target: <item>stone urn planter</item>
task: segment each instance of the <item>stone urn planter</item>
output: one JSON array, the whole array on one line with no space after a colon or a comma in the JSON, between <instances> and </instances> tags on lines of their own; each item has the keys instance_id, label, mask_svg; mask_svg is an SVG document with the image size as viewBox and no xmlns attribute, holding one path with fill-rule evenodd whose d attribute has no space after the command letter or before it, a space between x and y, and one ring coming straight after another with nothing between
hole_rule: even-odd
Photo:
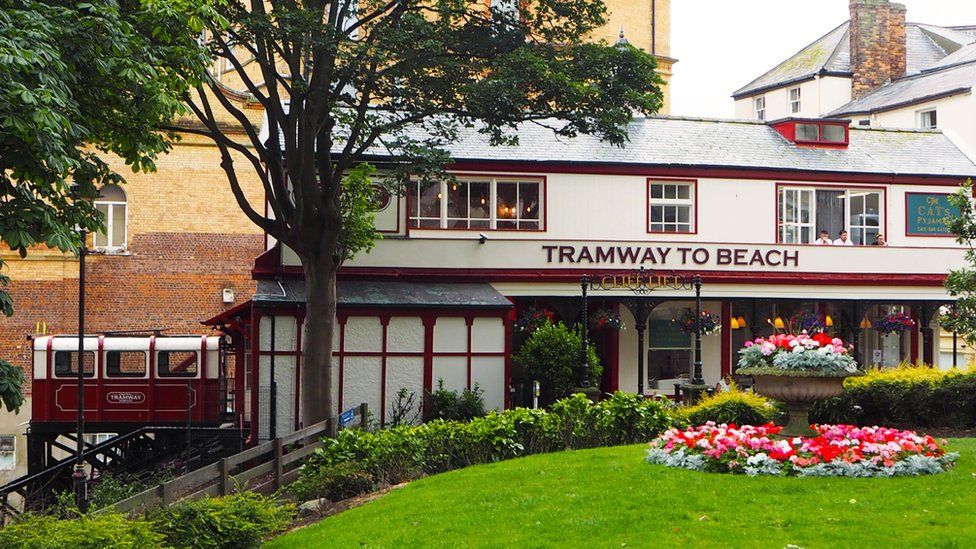
<instances>
[{"instance_id":1,"label":"stone urn planter","mask_svg":"<svg viewBox=\"0 0 976 549\"><path fill-rule=\"evenodd\" d=\"M810 428L809 411L817 401L838 396L843 393L843 382L851 373L827 374L820 372L804 372L800 371L778 372L772 368L740 368L737 374L753 376L754 382L753 388L756 393L784 404L788 412L788 421L781 432L781 436L792 438L796 436L816 436L816 432Z\"/></svg>"},{"instance_id":2,"label":"stone urn planter","mask_svg":"<svg viewBox=\"0 0 976 549\"><path fill-rule=\"evenodd\" d=\"M782 437L811 436L817 435L810 427L808 415L811 408L819 400L842 395L844 378L863 374L851 354L852 347L841 340L821 332L810 335L804 331L797 334L781 333L747 342L741 351L737 374L754 377L754 392L785 404L788 411L788 422L780 433Z\"/></svg>"}]
</instances>

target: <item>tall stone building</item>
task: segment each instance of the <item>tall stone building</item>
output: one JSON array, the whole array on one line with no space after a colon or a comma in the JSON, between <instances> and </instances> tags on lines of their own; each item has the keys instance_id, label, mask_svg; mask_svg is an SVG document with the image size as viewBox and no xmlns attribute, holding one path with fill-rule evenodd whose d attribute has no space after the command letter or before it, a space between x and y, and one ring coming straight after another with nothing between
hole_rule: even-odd
<instances>
[{"instance_id":1,"label":"tall stone building","mask_svg":"<svg viewBox=\"0 0 976 549\"><path fill-rule=\"evenodd\" d=\"M265 235L240 212L220 165L219 153L210 141L185 133L170 153L157 159L158 172L136 175L117 159L108 159L115 170L127 177L125 186L103 190L98 206L108 216L108 232L90 237L86 276L86 333L159 330L166 334L202 334L210 331L200 322L250 298L256 289L250 273L256 256L265 250ZM17 309L13 318L0 317L0 356L27 372L26 403L18 415L0 411L0 484L26 472L26 446L23 435L31 415L30 337L43 333L77 333L79 263L75 257L39 247L23 259L6 249L0 251L12 281L10 288ZM614 44L621 31L632 44L656 55L662 76L668 80L674 60L670 58L670 0L607 0L609 23L594 36ZM247 101L231 67L213 66L213 73L226 87L227 95L237 101ZM241 170L242 183L252 204L264 202L261 181ZM15 435L12 455L4 450L8 435ZM261 110L249 110L255 126L260 125ZM668 113L667 90L662 113ZM228 128L233 128L234 121L227 119Z\"/></svg>"}]
</instances>

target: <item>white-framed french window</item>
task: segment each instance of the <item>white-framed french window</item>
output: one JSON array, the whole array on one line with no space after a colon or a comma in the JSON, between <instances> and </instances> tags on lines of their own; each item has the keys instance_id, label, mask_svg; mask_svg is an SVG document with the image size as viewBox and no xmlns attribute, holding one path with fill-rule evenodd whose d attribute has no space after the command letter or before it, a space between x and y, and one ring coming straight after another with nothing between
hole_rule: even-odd
<instances>
[{"instance_id":1,"label":"white-framed french window","mask_svg":"<svg viewBox=\"0 0 976 549\"><path fill-rule=\"evenodd\" d=\"M781 188L778 195L779 243L809 243L813 242L814 226L814 190L801 188Z\"/></svg>"},{"instance_id":2,"label":"white-framed french window","mask_svg":"<svg viewBox=\"0 0 976 549\"><path fill-rule=\"evenodd\" d=\"M509 177L459 177L453 181L415 181L411 183L410 199L410 227L418 229L507 230L544 230L544 181L540 179Z\"/></svg>"},{"instance_id":3,"label":"white-framed french window","mask_svg":"<svg viewBox=\"0 0 976 549\"><path fill-rule=\"evenodd\" d=\"M696 183L691 181L678 181L648 180L648 232L655 233L696 233L696 210L695 206L696 194Z\"/></svg>"},{"instance_id":4,"label":"white-framed french window","mask_svg":"<svg viewBox=\"0 0 976 549\"><path fill-rule=\"evenodd\" d=\"M801 109L801 88L799 86L789 89L789 113L794 114L799 113Z\"/></svg>"},{"instance_id":5,"label":"white-framed french window","mask_svg":"<svg viewBox=\"0 0 976 549\"><path fill-rule=\"evenodd\" d=\"M884 208L885 192L880 189L872 189L833 187L800 187L784 186L779 188L777 199L778 205L778 238L780 243L808 244L813 242L821 230L827 231L831 239L836 239L841 230L847 231L849 238L854 245L872 245L884 224Z\"/></svg>"},{"instance_id":6,"label":"white-framed french window","mask_svg":"<svg viewBox=\"0 0 976 549\"><path fill-rule=\"evenodd\" d=\"M107 185L99 190L100 196L94 202L94 206L103 215L105 230L97 232L93 235L93 242L95 249L106 251L125 251L127 243L127 199L124 191L116 185Z\"/></svg>"},{"instance_id":7,"label":"white-framed french window","mask_svg":"<svg viewBox=\"0 0 976 549\"><path fill-rule=\"evenodd\" d=\"M754 112L757 120L764 121L765 119L765 96L760 96L755 98L754 99Z\"/></svg>"},{"instance_id":8,"label":"white-framed french window","mask_svg":"<svg viewBox=\"0 0 976 549\"><path fill-rule=\"evenodd\" d=\"M12 434L2 434L0 437L0 470L13 470L16 466L16 435Z\"/></svg>"},{"instance_id":9,"label":"white-framed french window","mask_svg":"<svg viewBox=\"0 0 976 549\"><path fill-rule=\"evenodd\" d=\"M937 109L927 109L919 112L919 128L924 129L936 129L938 125Z\"/></svg>"}]
</instances>

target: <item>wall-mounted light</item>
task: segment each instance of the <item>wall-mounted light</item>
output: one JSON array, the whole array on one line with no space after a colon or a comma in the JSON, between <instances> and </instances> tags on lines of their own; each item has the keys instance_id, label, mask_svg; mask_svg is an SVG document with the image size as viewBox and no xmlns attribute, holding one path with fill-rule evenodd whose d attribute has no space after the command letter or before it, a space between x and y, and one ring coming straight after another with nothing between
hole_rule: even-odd
<instances>
[{"instance_id":1,"label":"wall-mounted light","mask_svg":"<svg viewBox=\"0 0 976 549\"><path fill-rule=\"evenodd\" d=\"M860 328L864 329L868 329L872 328L872 324L869 319L865 317L861 321L859 325Z\"/></svg>"},{"instance_id":2,"label":"wall-mounted light","mask_svg":"<svg viewBox=\"0 0 976 549\"><path fill-rule=\"evenodd\" d=\"M747 324L745 318L742 316L738 316L736 320L740 328L746 328Z\"/></svg>"},{"instance_id":3,"label":"wall-mounted light","mask_svg":"<svg viewBox=\"0 0 976 549\"><path fill-rule=\"evenodd\" d=\"M223 288L221 294L223 303L233 303L235 300L235 291L231 288Z\"/></svg>"},{"instance_id":4,"label":"wall-mounted light","mask_svg":"<svg viewBox=\"0 0 976 549\"><path fill-rule=\"evenodd\" d=\"M740 328L740 326L736 318L732 317L730 321L730 325L731 329L736 330Z\"/></svg>"},{"instance_id":5,"label":"wall-mounted light","mask_svg":"<svg viewBox=\"0 0 976 549\"><path fill-rule=\"evenodd\" d=\"M834 325L833 321L830 315L826 315L825 318L825 326L829 327L833 327Z\"/></svg>"},{"instance_id":6,"label":"wall-mounted light","mask_svg":"<svg viewBox=\"0 0 976 549\"><path fill-rule=\"evenodd\" d=\"M483 233L479 233L479 244L485 244L487 240L487 236Z\"/></svg>"}]
</instances>

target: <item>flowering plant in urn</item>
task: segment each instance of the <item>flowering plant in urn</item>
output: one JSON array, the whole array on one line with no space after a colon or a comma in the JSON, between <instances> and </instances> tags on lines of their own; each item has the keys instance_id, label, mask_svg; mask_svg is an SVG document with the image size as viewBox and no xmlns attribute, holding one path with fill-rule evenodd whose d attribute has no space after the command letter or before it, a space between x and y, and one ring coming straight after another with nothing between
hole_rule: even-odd
<instances>
[{"instance_id":1,"label":"flowering plant in urn","mask_svg":"<svg viewBox=\"0 0 976 549\"><path fill-rule=\"evenodd\" d=\"M809 410L816 401L840 395L843 391L843 379L861 373L851 353L853 347L842 340L822 332L810 335L804 331L799 334L777 334L747 342L740 353L737 374L753 376L755 382L754 389L757 393L784 403L789 411L789 422L783 429L783 436L811 435L813 432L807 419Z\"/></svg>"}]
</instances>

